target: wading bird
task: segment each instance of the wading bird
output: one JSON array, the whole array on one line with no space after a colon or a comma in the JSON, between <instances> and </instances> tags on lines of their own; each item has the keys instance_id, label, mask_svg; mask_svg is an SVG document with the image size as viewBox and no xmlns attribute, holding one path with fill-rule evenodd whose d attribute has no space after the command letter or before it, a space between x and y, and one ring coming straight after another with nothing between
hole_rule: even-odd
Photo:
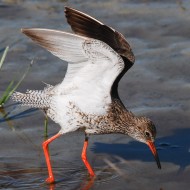
<instances>
[{"instance_id":1,"label":"wading bird","mask_svg":"<svg viewBox=\"0 0 190 190\"><path fill-rule=\"evenodd\" d=\"M55 86L47 85L44 89L39 91L35 90L28 90L25 94L16 92L12 95L13 100L27 106L43 109L50 118L61 126L61 130L55 135L43 143L43 148L48 169L49 176L46 181L52 183L55 181L48 151L48 145L54 140L64 134L75 131L79 129L83 129L85 134L85 139L82 154L82 159L89 172L90 176L94 176L95 174L87 159L86 153L88 145L88 141L89 135L100 134L108 134L115 133L126 134L139 141L147 144L152 152L157 163L158 168L162 168L160 162L154 143L156 135L156 129L152 121L148 118L135 116L132 112L128 111L120 99L118 93L118 83L122 77L133 64L135 60L132 50L123 35L112 28L105 25L99 21L84 13L69 7L65 7L65 13L67 20L75 34L68 33L63 31L35 28L30 28L22 29L22 32L29 37L36 43L46 49L54 55L68 62L68 68L64 80Z\"/></svg>"}]
</instances>

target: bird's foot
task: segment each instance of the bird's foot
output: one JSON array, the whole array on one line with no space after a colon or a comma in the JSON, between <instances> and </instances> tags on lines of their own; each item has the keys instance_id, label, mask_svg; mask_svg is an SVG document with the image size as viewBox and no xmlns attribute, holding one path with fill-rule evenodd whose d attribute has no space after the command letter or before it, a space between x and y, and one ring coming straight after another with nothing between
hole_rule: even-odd
<instances>
[{"instance_id":1,"label":"bird's foot","mask_svg":"<svg viewBox=\"0 0 190 190\"><path fill-rule=\"evenodd\" d=\"M91 178L95 177L95 174L93 170L91 169L89 172Z\"/></svg>"},{"instance_id":2,"label":"bird's foot","mask_svg":"<svg viewBox=\"0 0 190 190\"><path fill-rule=\"evenodd\" d=\"M51 184L55 183L54 177L48 177L46 180L47 183Z\"/></svg>"}]
</instances>

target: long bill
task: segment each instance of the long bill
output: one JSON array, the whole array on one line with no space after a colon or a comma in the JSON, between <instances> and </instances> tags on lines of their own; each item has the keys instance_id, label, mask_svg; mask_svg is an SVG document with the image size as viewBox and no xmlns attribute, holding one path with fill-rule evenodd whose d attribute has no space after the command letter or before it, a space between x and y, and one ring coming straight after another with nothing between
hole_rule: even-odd
<instances>
[{"instance_id":1,"label":"long bill","mask_svg":"<svg viewBox=\"0 0 190 190\"><path fill-rule=\"evenodd\" d=\"M149 147L154 156L156 162L159 169L161 169L161 166L158 154L155 146L153 142L149 141L148 140L147 144Z\"/></svg>"}]
</instances>

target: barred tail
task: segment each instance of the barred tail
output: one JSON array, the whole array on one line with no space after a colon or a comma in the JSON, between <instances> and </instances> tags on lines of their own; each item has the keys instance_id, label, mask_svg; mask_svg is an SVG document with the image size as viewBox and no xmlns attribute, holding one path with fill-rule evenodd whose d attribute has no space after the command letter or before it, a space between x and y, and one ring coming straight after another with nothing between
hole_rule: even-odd
<instances>
[{"instance_id":1,"label":"barred tail","mask_svg":"<svg viewBox=\"0 0 190 190\"><path fill-rule=\"evenodd\" d=\"M49 108L50 104L50 95L48 95L43 91L31 90L27 90L27 92L26 93L14 92L11 97L13 101L20 103L22 105L31 107L44 109Z\"/></svg>"}]
</instances>

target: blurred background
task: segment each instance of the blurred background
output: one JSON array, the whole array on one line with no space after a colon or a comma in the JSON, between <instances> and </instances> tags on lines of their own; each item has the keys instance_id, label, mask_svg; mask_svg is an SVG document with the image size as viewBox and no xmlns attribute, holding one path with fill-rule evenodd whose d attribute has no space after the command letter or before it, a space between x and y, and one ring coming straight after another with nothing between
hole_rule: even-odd
<instances>
[{"instance_id":1,"label":"blurred background","mask_svg":"<svg viewBox=\"0 0 190 190\"><path fill-rule=\"evenodd\" d=\"M0 0L0 57L2 57L5 47L10 46L0 72L0 96L1 98L11 81L18 82L25 73L26 75L16 90L24 92L28 89L43 89L46 83L54 85L62 81L67 68L67 63L55 57L45 50L35 44L28 38L20 32L21 28L33 27L54 29L72 32L70 27L67 23L64 14L64 6L69 6L89 14L109 26L120 32L124 35L131 46L136 58L135 64L127 73L120 82L119 91L122 100L128 109L138 115L150 117L154 122L157 128L157 135L156 144L162 166L162 170L158 170L153 157L147 146L123 135L107 135L91 136L89 142L88 158L94 169L97 176L93 181L88 178L87 172L81 160L81 154L84 138L83 132L76 132L62 136L50 145L50 153L57 183L53 186L43 183L47 176L47 170L41 144L44 140L44 123L45 117L42 111L19 106L14 104L11 100L6 102L0 110L0 189L7 189L107 189L119 190L130 189L138 189L176 190L189 188L190 164L190 47L190 4L188 0L106 0L102 1L62 0ZM60 127L49 119L48 124L48 137L59 131Z\"/></svg>"}]
</instances>

